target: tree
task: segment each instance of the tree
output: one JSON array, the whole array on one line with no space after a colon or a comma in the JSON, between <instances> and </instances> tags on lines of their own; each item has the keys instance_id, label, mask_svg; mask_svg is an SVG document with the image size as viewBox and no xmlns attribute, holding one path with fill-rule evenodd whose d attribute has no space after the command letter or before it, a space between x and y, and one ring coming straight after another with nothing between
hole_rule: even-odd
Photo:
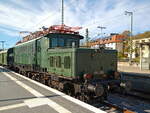
<instances>
[{"instance_id":1,"label":"tree","mask_svg":"<svg viewBox=\"0 0 150 113\"><path fill-rule=\"evenodd\" d=\"M127 57L129 52L130 46L129 48L129 43L130 31L126 30L122 32L121 35L124 35L125 39L124 37L123 44L123 52L122 50L123 57Z\"/></svg>"},{"instance_id":2,"label":"tree","mask_svg":"<svg viewBox=\"0 0 150 113\"><path fill-rule=\"evenodd\" d=\"M149 38L150 36L150 31L146 31L146 32L139 34L136 35L132 38L136 39Z\"/></svg>"},{"instance_id":3,"label":"tree","mask_svg":"<svg viewBox=\"0 0 150 113\"><path fill-rule=\"evenodd\" d=\"M126 30L121 33L121 34L125 36L127 39L130 35L130 31Z\"/></svg>"}]
</instances>

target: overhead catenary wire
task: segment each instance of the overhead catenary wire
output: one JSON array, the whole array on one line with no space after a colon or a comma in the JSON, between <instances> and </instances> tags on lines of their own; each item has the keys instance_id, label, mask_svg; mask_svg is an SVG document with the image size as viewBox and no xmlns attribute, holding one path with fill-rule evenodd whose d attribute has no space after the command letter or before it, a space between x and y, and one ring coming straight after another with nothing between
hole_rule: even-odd
<instances>
[{"instance_id":1,"label":"overhead catenary wire","mask_svg":"<svg viewBox=\"0 0 150 113\"><path fill-rule=\"evenodd\" d=\"M124 16L124 12L121 12L123 13L107 18L109 19L102 19L98 21L92 23L82 27L84 28L82 29L88 28L86 27L91 27L95 26L99 23L103 23L103 24L110 21L114 21L113 20L118 18L119 17L123 17ZM133 9L133 12L136 13L143 13L139 11L143 11L141 10L145 9L149 8L149 5L146 5L146 6L139 8L137 8Z\"/></svg>"},{"instance_id":2,"label":"overhead catenary wire","mask_svg":"<svg viewBox=\"0 0 150 113\"><path fill-rule=\"evenodd\" d=\"M111 28L109 27L114 28L115 26L116 25L111 25L110 27L108 24L109 22L114 21L114 23L121 23L121 21L119 20L123 15L124 17L123 13L125 12L122 12L122 13L115 15L106 19L103 19L106 17L100 17L102 18L98 21L93 21L92 23L88 24L87 24L84 26L81 27L84 29L88 27L95 26L100 23L101 25L101 23L103 24L107 24L104 26L109 26L108 28ZM40 19L39 20L34 26L31 27L31 25L29 28L33 28L32 27L38 29L38 26L41 26L42 28L42 24L46 21L45 20L49 19L49 18L54 16L55 15L57 14L55 13L53 13L49 12L51 13L44 18ZM146 10L149 9L149 5L147 3L147 5L140 7L134 8L133 10L134 14L138 15L142 13ZM69 6L73 5L75 4L71 4L74 2L68 3L70 2L65 2L68 4L66 5L64 4L66 9L67 7L71 8ZM84 14L85 13L86 13L88 12L81 8L78 9ZM119 27L124 25L129 23L127 22L125 23L123 23L119 25ZM14 40L15 36L14 38L11 40ZM147 26L149 27L148 23ZM11 41L10 39L9 41Z\"/></svg>"},{"instance_id":3,"label":"overhead catenary wire","mask_svg":"<svg viewBox=\"0 0 150 113\"><path fill-rule=\"evenodd\" d=\"M97 21L95 21L90 24L89 24L82 26L83 29L81 31L87 28L88 27L98 26L96 25L99 23L103 23L103 24L114 20L119 18L120 17L124 16L123 13L122 11L122 13L108 18L109 19L105 19L105 17L101 17L104 18ZM34 28L41 24L43 22L45 21L43 20L46 20L50 17L56 14L52 14L50 15L49 15L45 18L38 22L34 27ZM135 11L133 12L138 12L149 7L150 6L144 6L144 7L136 9L137 8L133 9ZM73 1L69 3L68 3L67 2L67 6L66 4L65 7L68 7L68 5L68 4L69 4L70 7L72 5ZM86 13L83 9L79 8L79 9L82 13Z\"/></svg>"},{"instance_id":4,"label":"overhead catenary wire","mask_svg":"<svg viewBox=\"0 0 150 113\"><path fill-rule=\"evenodd\" d=\"M112 17L110 17L106 20L107 19L102 19L98 21L94 21L94 22L88 25L82 26L83 28L84 29L91 26L95 26L92 24L96 24L102 22L100 23L104 22L107 23L105 22L112 21L112 20L117 18L123 16L123 13L116 15ZM141 8L135 9L133 9L135 13L136 12L141 10L139 9L145 9L149 7L148 5ZM47 17L43 19L34 26L36 27L37 26L45 20L51 16L53 15L50 15L48 16ZM69 3L68 3L67 2L67 6L65 5L66 8L68 5L69 4L69 6L71 6L73 2L73 1ZM85 11L80 8L79 10L83 12L81 13L85 13ZM124 5L124 4L123 3L123 5Z\"/></svg>"},{"instance_id":5,"label":"overhead catenary wire","mask_svg":"<svg viewBox=\"0 0 150 113\"><path fill-rule=\"evenodd\" d=\"M123 17L124 16L124 12L122 12L122 13L108 18L106 21L106 19L102 19L98 21L92 23L88 25L84 26L86 28L93 25L94 24L101 22L101 23L105 23L111 21L120 17ZM135 9L132 10L134 11L132 12L137 13L141 11L142 8L142 10L145 9L149 8L149 5L146 6L141 8Z\"/></svg>"}]
</instances>

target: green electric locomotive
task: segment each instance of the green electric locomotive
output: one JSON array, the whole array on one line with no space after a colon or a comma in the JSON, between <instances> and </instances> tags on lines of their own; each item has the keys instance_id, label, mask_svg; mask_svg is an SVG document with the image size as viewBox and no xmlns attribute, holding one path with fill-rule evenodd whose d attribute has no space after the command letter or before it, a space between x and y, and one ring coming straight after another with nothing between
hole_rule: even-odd
<instances>
[{"instance_id":1,"label":"green electric locomotive","mask_svg":"<svg viewBox=\"0 0 150 113\"><path fill-rule=\"evenodd\" d=\"M47 34L18 44L12 48L8 49L7 54L7 62L9 67L22 74L28 77L50 86L62 91L68 94L76 97L82 100L87 102L96 101L102 101L107 98L108 86L112 84L116 79L118 82L119 76L117 72L116 74L117 68L117 51L113 50L98 49L82 48L79 47L80 41L84 37L77 33L73 33L49 32Z\"/></svg>"}]
</instances>

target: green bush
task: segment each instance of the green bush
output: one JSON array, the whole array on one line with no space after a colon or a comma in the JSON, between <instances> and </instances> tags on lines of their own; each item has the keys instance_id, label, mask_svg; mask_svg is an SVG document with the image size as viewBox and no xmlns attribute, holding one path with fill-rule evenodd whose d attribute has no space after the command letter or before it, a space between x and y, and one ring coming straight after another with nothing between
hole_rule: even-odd
<instances>
[{"instance_id":1,"label":"green bush","mask_svg":"<svg viewBox=\"0 0 150 113\"><path fill-rule=\"evenodd\" d=\"M140 57L137 57L131 60L134 62L135 62L139 63L140 61Z\"/></svg>"},{"instance_id":2,"label":"green bush","mask_svg":"<svg viewBox=\"0 0 150 113\"><path fill-rule=\"evenodd\" d=\"M123 59L127 58L122 52L118 52L118 59Z\"/></svg>"}]
</instances>

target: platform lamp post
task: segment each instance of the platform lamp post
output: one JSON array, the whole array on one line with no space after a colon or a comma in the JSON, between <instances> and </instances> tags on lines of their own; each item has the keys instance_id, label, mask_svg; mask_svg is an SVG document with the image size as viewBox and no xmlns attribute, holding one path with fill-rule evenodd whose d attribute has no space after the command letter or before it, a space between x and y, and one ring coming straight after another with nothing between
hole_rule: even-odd
<instances>
[{"instance_id":1,"label":"platform lamp post","mask_svg":"<svg viewBox=\"0 0 150 113\"><path fill-rule=\"evenodd\" d=\"M101 39L103 37L102 32L103 29L106 29L106 27L102 26L98 26L96 27L101 29ZM100 46L100 40L99 42L99 48Z\"/></svg>"},{"instance_id":2,"label":"platform lamp post","mask_svg":"<svg viewBox=\"0 0 150 113\"><path fill-rule=\"evenodd\" d=\"M130 41L129 39L130 47L130 53L129 62L131 66L132 58L132 38L133 24L133 12L125 11L125 15L127 15L131 17L130 20L131 21L130 24Z\"/></svg>"}]
</instances>

